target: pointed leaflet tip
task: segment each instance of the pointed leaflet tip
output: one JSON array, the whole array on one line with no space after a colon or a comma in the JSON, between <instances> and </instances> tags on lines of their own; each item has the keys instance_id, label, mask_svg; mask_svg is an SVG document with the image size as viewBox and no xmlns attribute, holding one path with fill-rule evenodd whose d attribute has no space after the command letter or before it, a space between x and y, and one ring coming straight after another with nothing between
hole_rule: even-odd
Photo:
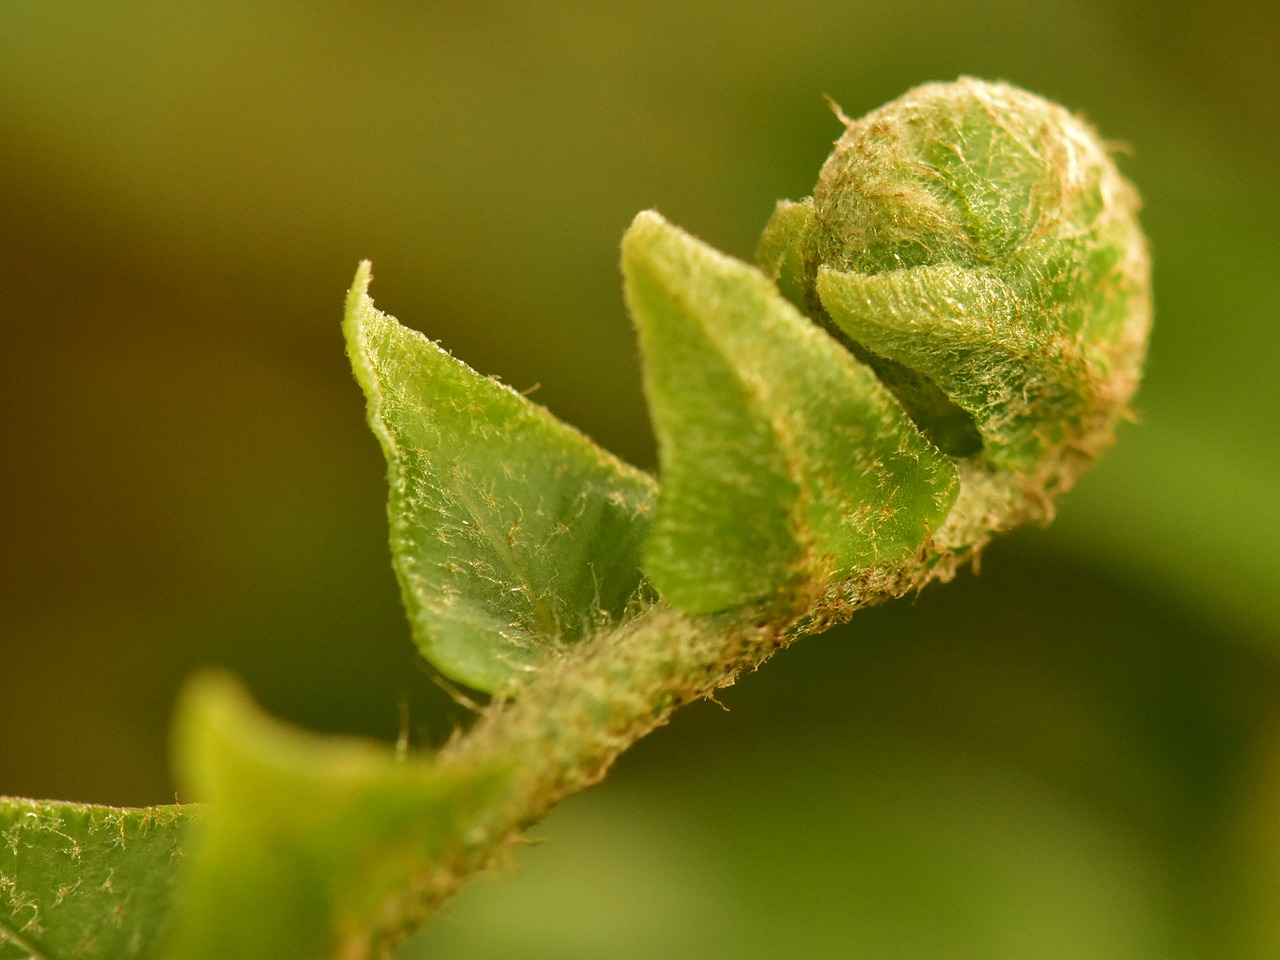
<instances>
[{"instance_id":1,"label":"pointed leaflet tip","mask_svg":"<svg viewBox=\"0 0 1280 960\"><path fill-rule=\"evenodd\" d=\"M368 421L387 458L390 492L388 507L392 552L404 602L420 650L442 673L480 690L493 691L532 668L558 643L575 641L600 622L622 618L644 594L639 556L654 498L653 478L624 464L542 408L493 379L483 377L422 336L375 309L365 291L369 270L363 264L348 302L345 329L353 370L367 397Z\"/></svg>"},{"instance_id":2,"label":"pointed leaflet tip","mask_svg":"<svg viewBox=\"0 0 1280 960\"><path fill-rule=\"evenodd\" d=\"M760 271L718 252L650 212L638 216L622 242L626 294L644 357L645 386L659 443L663 488L645 556L645 570L665 599L690 612L710 612L760 600L772 606L793 606L869 566L901 560L913 554L946 515L958 489L954 465L923 438L873 373L784 299Z\"/></svg>"}]
</instances>

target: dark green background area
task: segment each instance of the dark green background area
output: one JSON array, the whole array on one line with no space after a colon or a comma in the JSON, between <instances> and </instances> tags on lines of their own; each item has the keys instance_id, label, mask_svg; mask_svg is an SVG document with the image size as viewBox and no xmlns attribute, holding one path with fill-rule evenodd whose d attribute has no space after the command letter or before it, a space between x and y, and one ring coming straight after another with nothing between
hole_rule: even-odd
<instances>
[{"instance_id":1,"label":"dark green background area","mask_svg":"<svg viewBox=\"0 0 1280 960\"><path fill-rule=\"evenodd\" d=\"M171 801L165 727L181 680L202 663L233 668L272 711L313 728L395 737L405 712L417 743L439 740L463 715L414 660L385 545L383 466L342 352L339 311L358 258L374 259L376 302L482 371L499 375L640 466L654 457L617 270L617 242L634 212L650 206L728 252L748 257L776 198L806 195L838 129L822 94L856 116L921 82L968 74L1015 82L1082 112L1119 145L1123 168L1142 190L1156 266L1157 325L1136 425L1062 504L1058 522L991 548L981 570L797 647L723 696L729 714L703 703L627 756L607 783L554 813L512 875L468 889L408 953L462 957L1268 958L1280 954L1280 395L1279 229L1280 14L1273 3L1016 2L647 4L250 2L96 4L10 1L0 5L0 440L0 793L117 803Z\"/></svg>"}]
</instances>

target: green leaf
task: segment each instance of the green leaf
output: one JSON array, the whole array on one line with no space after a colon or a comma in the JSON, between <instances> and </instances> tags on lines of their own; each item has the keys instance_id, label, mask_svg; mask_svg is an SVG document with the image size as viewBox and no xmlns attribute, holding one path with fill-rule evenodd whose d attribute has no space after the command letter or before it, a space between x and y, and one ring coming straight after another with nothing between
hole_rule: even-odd
<instances>
[{"instance_id":1,"label":"green leaf","mask_svg":"<svg viewBox=\"0 0 1280 960\"><path fill-rule=\"evenodd\" d=\"M130 809L0 797L0 960L122 960L151 957L172 910L183 840L191 818L189 808L169 806Z\"/></svg>"},{"instance_id":2,"label":"green leaf","mask_svg":"<svg viewBox=\"0 0 1280 960\"><path fill-rule=\"evenodd\" d=\"M819 268L816 287L823 307L836 325L867 350L927 376L946 396L974 418L988 459L999 468L1028 471L1051 448L1065 442L1064 425L1082 422L1091 390L1090 370L1080 353L1064 347L1053 334L1031 329L1022 317L1038 309L997 277L946 263L870 274Z\"/></svg>"},{"instance_id":3,"label":"green leaf","mask_svg":"<svg viewBox=\"0 0 1280 960\"><path fill-rule=\"evenodd\" d=\"M588 630L624 616L643 596L641 549L652 511L655 483L647 474L627 466L539 406L491 378L483 377L422 336L375 309L367 293L369 267L364 263L350 292L344 326L352 365L367 398L369 422L389 462L391 550L419 650L444 673L481 690L493 691L536 664L554 644L578 639Z\"/></svg>"},{"instance_id":4,"label":"green leaf","mask_svg":"<svg viewBox=\"0 0 1280 960\"><path fill-rule=\"evenodd\" d=\"M721 254L649 212L636 218L623 242L623 260L627 297L642 345L646 388L660 447L663 486L645 559L647 572L664 597L689 612L711 612L756 600L785 606L817 596L831 583L867 568L909 558L944 519L959 486L954 465L923 438L873 372L791 305L759 270Z\"/></svg>"},{"instance_id":5,"label":"green leaf","mask_svg":"<svg viewBox=\"0 0 1280 960\"><path fill-rule=\"evenodd\" d=\"M440 895L434 884L470 855L467 827L494 797L502 781L499 771L443 772L426 759L397 757L389 747L368 741L312 735L289 728L264 715L234 680L215 673L193 681L180 708L176 731L177 762L187 789L206 804L193 836L181 899L164 955L172 960L308 960L381 957Z\"/></svg>"}]
</instances>

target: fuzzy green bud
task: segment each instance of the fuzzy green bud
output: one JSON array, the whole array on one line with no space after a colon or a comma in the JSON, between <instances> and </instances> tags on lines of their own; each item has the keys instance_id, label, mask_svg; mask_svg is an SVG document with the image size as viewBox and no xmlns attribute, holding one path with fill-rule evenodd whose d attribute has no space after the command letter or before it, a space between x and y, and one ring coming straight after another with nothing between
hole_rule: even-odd
<instances>
[{"instance_id":1,"label":"fuzzy green bud","mask_svg":"<svg viewBox=\"0 0 1280 960\"><path fill-rule=\"evenodd\" d=\"M1027 492L1017 520L1047 511L1048 499L1066 489L1110 442L1139 382L1151 316L1149 258L1137 217L1139 195L1117 170L1105 145L1085 122L1056 105L1012 86L963 78L954 83L923 85L855 122L848 119L810 199L780 203L761 240L758 261L787 297L875 369L927 436L952 457L989 472L1016 474Z\"/></svg>"}]
</instances>

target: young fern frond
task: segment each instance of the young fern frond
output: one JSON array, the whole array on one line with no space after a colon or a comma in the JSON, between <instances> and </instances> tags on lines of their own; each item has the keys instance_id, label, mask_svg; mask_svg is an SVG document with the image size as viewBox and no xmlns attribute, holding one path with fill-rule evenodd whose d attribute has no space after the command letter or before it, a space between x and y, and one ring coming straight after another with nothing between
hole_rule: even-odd
<instances>
[{"instance_id":1,"label":"young fern frond","mask_svg":"<svg viewBox=\"0 0 1280 960\"><path fill-rule=\"evenodd\" d=\"M402 934L561 798L598 780L620 753L687 702L711 694L795 639L954 572L1002 530L1050 517L1053 502L1108 445L1138 383L1150 320L1149 271L1135 191L1122 179L1093 131L1061 108L1009 86L966 80L920 87L857 122L848 121L810 199L780 203L761 240L756 267L723 255L650 212L638 216L623 240L624 291L641 343L645 389L659 445L660 483L620 462L522 396L474 372L373 306L364 264L347 301L347 346L389 467L392 555L419 651L443 674L493 696L478 722L435 755L398 760L388 747L317 739L276 726L227 678L206 678L190 687L179 716L177 762L203 808L165 957L387 958Z\"/></svg>"}]
</instances>

